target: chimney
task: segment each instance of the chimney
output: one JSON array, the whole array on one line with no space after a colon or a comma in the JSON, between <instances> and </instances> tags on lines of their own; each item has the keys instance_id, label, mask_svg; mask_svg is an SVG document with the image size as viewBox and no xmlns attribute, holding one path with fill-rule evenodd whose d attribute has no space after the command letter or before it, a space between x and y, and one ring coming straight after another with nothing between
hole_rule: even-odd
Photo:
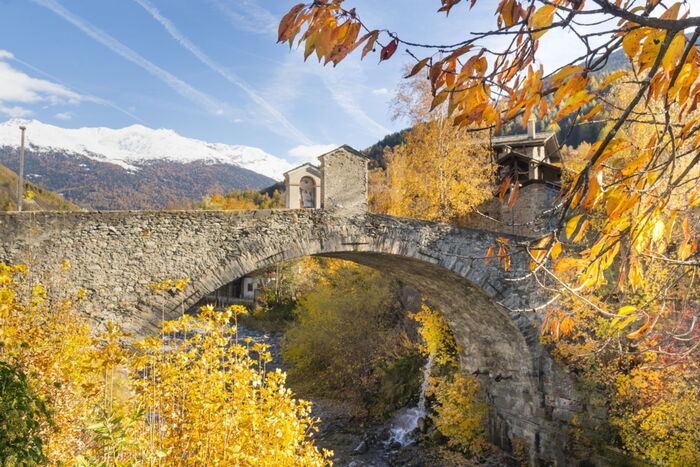
<instances>
[{"instance_id":1,"label":"chimney","mask_svg":"<svg viewBox=\"0 0 700 467\"><path fill-rule=\"evenodd\" d=\"M529 120L528 121L527 132L528 136L530 139L534 139L536 134L536 120L534 116L531 116Z\"/></svg>"}]
</instances>

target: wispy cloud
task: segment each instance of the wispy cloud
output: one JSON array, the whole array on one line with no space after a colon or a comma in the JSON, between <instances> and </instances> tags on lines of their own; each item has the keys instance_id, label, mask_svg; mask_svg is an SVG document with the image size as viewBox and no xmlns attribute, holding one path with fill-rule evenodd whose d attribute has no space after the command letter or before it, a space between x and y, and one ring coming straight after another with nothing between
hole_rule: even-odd
<instances>
[{"instance_id":1,"label":"wispy cloud","mask_svg":"<svg viewBox=\"0 0 700 467\"><path fill-rule=\"evenodd\" d=\"M34 78L14 68L8 63L4 62L0 62L0 82L3 84L0 87L0 101L8 102L27 103L46 101L53 103L63 102L76 103L83 99L82 96L58 84L45 80Z\"/></svg>"},{"instance_id":2,"label":"wispy cloud","mask_svg":"<svg viewBox=\"0 0 700 467\"><path fill-rule=\"evenodd\" d=\"M239 30L261 34L275 34L277 27L277 19L269 11L262 7L256 2L252 0L235 0L232 2L226 2L223 0L210 0L210 3L221 13L226 17L231 24Z\"/></svg>"},{"instance_id":3,"label":"wispy cloud","mask_svg":"<svg viewBox=\"0 0 700 467\"><path fill-rule=\"evenodd\" d=\"M63 104L76 104L81 101L88 100L88 98L65 87L60 84L50 81L32 77L21 71L16 69L9 63L2 60L16 60L11 52L4 50L0 50L0 91L0 112L13 117L26 117L33 112L25 106L28 104L54 105Z\"/></svg>"},{"instance_id":4,"label":"wispy cloud","mask_svg":"<svg viewBox=\"0 0 700 467\"><path fill-rule=\"evenodd\" d=\"M68 90L81 95L82 100L110 107L128 116L141 123L148 124L143 120L132 112L121 107L109 100L84 93L69 86L56 77L15 56L10 51L0 50L0 59L6 58L11 59L29 69L59 84Z\"/></svg>"},{"instance_id":5,"label":"wispy cloud","mask_svg":"<svg viewBox=\"0 0 700 467\"><path fill-rule=\"evenodd\" d=\"M82 31L90 37L108 48L125 59L139 66L160 80L183 97L203 108L214 115L225 115L229 109L227 105L196 89L187 83L151 62L110 35L67 10L61 4L54 0L32 0L37 4L50 10Z\"/></svg>"},{"instance_id":6,"label":"wispy cloud","mask_svg":"<svg viewBox=\"0 0 700 467\"><path fill-rule=\"evenodd\" d=\"M322 145L324 144L315 144L313 145L300 145L293 148L288 151L288 155L293 158L292 162L300 163L309 162L317 163L317 157L337 148L339 146L335 144Z\"/></svg>"},{"instance_id":7,"label":"wispy cloud","mask_svg":"<svg viewBox=\"0 0 700 467\"><path fill-rule=\"evenodd\" d=\"M170 35L174 39L184 48L194 55L197 59L229 82L242 90L275 121L273 129L277 131L280 125L284 132L294 139L305 144L310 144L313 142L290 122L279 110L274 107L243 80L214 61L181 32L177 28L168 18L164 17L156 7L148 0L133 0L141 6L157 21L161 24Z\"/></svg>"},{"instance_id":8,"label":"wispy cloud","mask_svg":"<svg viewBox=\"0 0 700 467\"><path fill-rule=\"evenodd\" d=\"M71 112L62 112L55 114L54 117L60 120L71 120L74 116L75 115Z\"/></svg>"},{"instance_id":9,"label":"wispy cloud","mask_svg":"<svg viewBox=\"0 0 700 467\"><path fill-rule=\"evenodd\" d=\"M382 137L392 132L369 116L358 102L356 96L358 93L358 87L354 81L347 74L343 75L334 72L335 70L323 70L318 73L335 102L347 113L355 119L359 123L370 133L377 137Z\"/></svg>"},{"instance_id":10,"label":"wispy cloud","mask_svg":"<svg viewBox=\"0 0 700 467\"><path fill-rule=\"evenodd\" d=\"M9 106L5 105L0 101L0 113L5 114L12 118L18 118L30 116L32 112L28 109L24 107L18 106Z\"/></svg>"},{"instance_id":11,"label":"wispy cloud","mask_svg":"<svg viewBox=\"0 0 700 467\"><path fill-rule=\"evenodd\" d=\"M362 68L349 59L344 62L344 68L327 68L308 63L301 65L304 69L283 65L284 68L294 68L298 74L311 73L319 77L334 101L369 133L376 137L382 137L392 132L368 115L358 101L357 97L366 91L363 85L358 84L358 77L362 72ZM278 19L254 0L237 0L233 2L226 2L222 0L209 0L214 6L228 18L234 27L243 30L275 35ZM277 81L277 85L292 93L287 96L279 96L280 101L290 101L297 92L294 88L301 83L292 83L293 79L285 72L281 73L282 79ZM293 53L301 64L302 49L297 48ZM140 2L144 0L135 0Z\"/></svg>"}]
</instances>

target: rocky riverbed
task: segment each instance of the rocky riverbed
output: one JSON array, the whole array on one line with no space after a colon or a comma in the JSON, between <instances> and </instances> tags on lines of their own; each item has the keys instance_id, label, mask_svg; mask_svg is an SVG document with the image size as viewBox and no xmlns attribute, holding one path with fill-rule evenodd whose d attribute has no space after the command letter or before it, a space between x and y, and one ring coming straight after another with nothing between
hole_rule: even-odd
<instances>
[{"instance_id":1,"label":"rocky riverbed","mask_svg":"<svg viewBox=\"0 0 700 467\"><path fill-rule=\"evenodd\" d=\"M342 467L378 467L397 466L420 467L443 467L482 465L489 466L518 466L517 461L502 453L497 453L482 459L470 459L444 446L444 441L434 429L424 411L420 414L420 407L407 408L385 422L374 424L368 424L354 415L354 408L340 401L328 399L313 399L313 415L321 420L318 433L314 435L318 446L334 451L333 464ZM285 370L285 363L281 355L281 347L282 333L254 329L239 324L238 333L239 341L249 338L254 342L270 345L269 351L273 360L267 364L268 371L279 368ZM409 431L402 433L399 424L404 424Z\"/></svg>"}]
</instances>

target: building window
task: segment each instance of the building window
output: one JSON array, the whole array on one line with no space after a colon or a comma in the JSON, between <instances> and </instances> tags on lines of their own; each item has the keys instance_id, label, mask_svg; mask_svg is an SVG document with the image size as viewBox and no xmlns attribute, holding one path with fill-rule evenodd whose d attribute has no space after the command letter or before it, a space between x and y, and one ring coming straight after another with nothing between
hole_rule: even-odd
<instances>
[{"instance_id":1,"label":"building window","mask_svg":"<svg viewBox=\"0 0 700 467\"><path fill-rule=\"evenodd\" d=\"M247 285L247 291L249 292L253 292L254 286L253 288L253 283L251 282L250 281Z\"/></svg>"}]
</instances>

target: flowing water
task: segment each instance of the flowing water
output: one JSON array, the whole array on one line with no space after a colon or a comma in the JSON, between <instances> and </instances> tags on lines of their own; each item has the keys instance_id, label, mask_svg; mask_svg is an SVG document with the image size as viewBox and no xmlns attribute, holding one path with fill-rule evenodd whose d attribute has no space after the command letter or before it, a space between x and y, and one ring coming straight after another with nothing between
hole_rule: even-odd
<instances>
[{"instance_id":1,"label":"flowing water","mask_svg":"<svg viewBox=\"0 0 700 467\"><path fill-rule=\"evenodd\" d=\"M402 448L411 444L414 440L414 434L419 425L421 419L425 419L427 414L426 405L426 393L429 382L429 377L432 369L433 359L431 354L423 369L423 379L421 385L419 399L417 406L408 408L401 411L392 421L388 439L386 445L390 447L398 444Z\"/></svg>"},{"instance_id":2,"label":"flowing water","mask_svg":"<svg viewBox=\"0 0 700 467\"><path fill-rule=\"evenodd\" d=\"M423 375L418 402L416 406L404 409L389 421L374 425L358 427L352 416L348 417L340 402L331 400L315 400L313 407L313 415L321 418L320 431L315 435L317 445L335 451L333 460L335 466L342 467L388 467L393 465L430 466L444 465L429 456L430 452L425 450L425 446L416 443L416 437L422 420L428 416L426 404L426 393L433 362L430 357L423 368ZM280 333L255 330L239 325L239 340L249 337L255 342L269 344L273 359L267 366L268 371L278 368L284 369L285 364L280 355L280 342L282 337Z\"/></svg>"}]
</instances>

